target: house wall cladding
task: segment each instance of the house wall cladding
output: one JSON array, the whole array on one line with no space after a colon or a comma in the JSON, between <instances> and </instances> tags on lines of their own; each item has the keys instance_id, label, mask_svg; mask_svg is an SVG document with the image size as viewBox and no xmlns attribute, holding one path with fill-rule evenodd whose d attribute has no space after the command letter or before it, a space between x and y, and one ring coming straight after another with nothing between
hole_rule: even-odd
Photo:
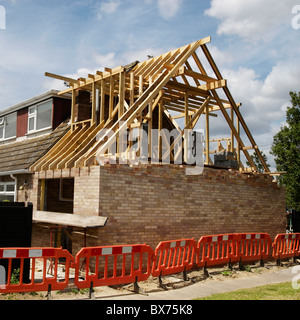
<instances>
[{"instance_id":1,"label":"house wall cladding","mask_svg":"<svg viewBox=\"0 0 300 320\"><path fill-rule=\"evenodd\" d=\"M138 166L120 165L106 165L87 168L72 169L71 175L75 177L74 192L74 214L108 216L108 224L103 228L87 230L87 246L129 244L147 243L154 248L160 241L184 238L194 238L198 240L202 235L241 232L268 232L272 238L277 234L285 231L285 190L272 182L272 178L262 175L245 175L233 170L225 170L209 168L205 168L203 175L195 176L186 176L185 167L180 165L142 165ZM74 234L73 249L82 247L83 235ZM49 243L49 234L44 240Z\"/></svg>"}]
</instances>

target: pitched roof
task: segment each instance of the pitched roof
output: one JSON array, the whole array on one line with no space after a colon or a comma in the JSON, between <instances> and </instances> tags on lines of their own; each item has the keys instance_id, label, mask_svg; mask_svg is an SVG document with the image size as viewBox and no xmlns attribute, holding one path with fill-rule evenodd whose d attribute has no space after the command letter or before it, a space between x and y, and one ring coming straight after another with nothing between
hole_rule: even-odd
<instances>
[{"instance_id":1,"label":"pitched roof","mask_svg":"<svg viewBox=\"0 0 300 320\"><path fill-rule=\"evenodd\" d=\"M12 172L22 170L27 170L30 166L50 150L56 142L60 140L65 134L69 129L68 121L65 121L52 132L46 135L33 138L28 138L24 140L16 142L10 144L0 145L0 173Z\"/></svg>"},{"instance_id":2,"label":"pitched roof","mask_svg":"<svg viewBox=\"0 0 300 320\"><path fill-rule=\"evenodd\" d=\"M76 99L78 90L84 90L91 93L91 118L89 122L81 123L72 119L72 129L69 136L65 136L46 156L42 158L29 169L36 171L100 165L97 159L107 156L107 152L115 143L120 133L129 128L148 124L148 130L164 128L162 121L154 121L154 112L156 108L170 120L179 133L178 137L166 151L162 152L162 143L157 141L157 153L161 160L170 155L176 160L183 155L179 152L173 155L174 147L181 138L187 141L184 135L184 130L194 130L201 116L205 115L206 131L205 160L207 165L213 165L210 155L220 150L211 150L211 141L209 137L214 135L215 126L210 126L210 116L219 116L214 112L219 112L227 124L232 137L224 139L230 142L227 148L232 151L239 164L239 169L244 172L258 172L257 167L247 150L251 149L255 151L264 167L265 173L271 173L240 111L240 106L236 103L227 86L227 82L222 76L206 44L210 42L210 36L143 62L136 61L132 64L111 69L106 67L103 72L98 70L95 75L89 74L87 78L74 79L46 72L46 76L68 82L71 86L58 94L72 93L72 109L75 114ZM241 151L250 164L250 168L244 168L241 159ZM107 139L103 139L104 129L114 133ZM249 144L245 144L241 136L242 129ZM101 96L99 109L97 109L97 95ZM177 121L182 118L183 130ZM181 144L179 151L183 149L185 144ZM152 158L153 154L149 152L148 157ZM231 115L225 109L230 109ZM223 137L217 141L224 141ZM238 126L235 122L236 117Z\"/></svg>"}]
</instances>

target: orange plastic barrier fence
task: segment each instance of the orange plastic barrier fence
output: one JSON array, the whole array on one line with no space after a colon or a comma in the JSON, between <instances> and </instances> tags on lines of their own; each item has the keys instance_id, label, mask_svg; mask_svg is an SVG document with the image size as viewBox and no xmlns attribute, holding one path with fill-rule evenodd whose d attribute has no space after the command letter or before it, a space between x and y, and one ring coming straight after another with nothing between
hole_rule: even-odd
<instances>
[{"instance_id":1,"label":"orange plastic barrier fence","mask_svg":"<svg viewBox=\"0 0 300 320\"><path fill-rule=\"evenodd\" d=\"M83 248L76 256L76 261L74 265L75 269L75 284L79 289L103 286L134 283L138 281L145 281L150 277L154 251L149 245L125 245L124 246L98 247ZM80 271L82 264L85 264L84 273Z\"/></svg>"},{"instance_id":2,"label":"orange plastic barrier fence","mask_svg":"<svg viewBox=\"0 0 300 320\"><path fill-rule=\"evenodd\" d=\"M197 242L193 239L185 239L187 240L166 241L160 242L155 251L155 259L153 263L152 272L152 276L156 277L161 276L178 273L191 270L193 266L194 262L194 258L197 250Z\"/></svg>"},{"instance_id":3,"label":"orange plastic barrier fence","mask_svg":"<svg viewBox=\"0 0 300 320\"><path fill-rule=\"evenodd\" d=\"M275 239L273 245L273 251L272 256L273 258L278 260L292 257L294 258L300 255L300 251L299 243L300 239L300 233L294 233L292 234L278 234Z\"/></svg>"},{"instance_id":4,"label":"orange plastic barrier fence","mask_svg":"<svg viewBox=\"0 0 300 320\"><path fill-rule=\"evenodd\" d=\"M198 267L202 267L222 265L229 263L238 262L238 255L237 249L238 243L238 238L236 234L223 234L225 235L204 236L199 240L197 248L196 263Z\"/></svg>"},{"instance_id":5,"label":"orange plastic barrier fence","mask_svg":"<svg viewBox=\"0 0 300 320\"><path fill-rule=\"evenodd\" d=\"M2 265L1 271L5 272L5 276L1 279L5 278L5 283L0 283L0 293L34 292L39 291L63 290L68 286L69 280L69 273L70 267L73 257L67 250L56 248L0 248L0 265ZM63 259L64 267L64 271L59 273L59 268L58 264L60 259ZM24 274L26 274L26 268L29 268L29 279L23 279ZM54 274L46 274L51 269ZM16 265L18 269L14 269ZM3 267L4 264L7 268Z\"/></svg>"},{"instance_id":6,"label":"orange plastic barrier fence","mask_svg":"<svg viewBox=\"0 0 300 320\"><path fill-rule=\"evenodd\" d=\"M240 262L247 261L252 261L261 260L261 263L263 263L263 260L269 258L271 251L272 241L269 235L265 233L244 233L242 234L237 234L238 242L238 255L240 259Z\"/></svg>"}]
</instances>

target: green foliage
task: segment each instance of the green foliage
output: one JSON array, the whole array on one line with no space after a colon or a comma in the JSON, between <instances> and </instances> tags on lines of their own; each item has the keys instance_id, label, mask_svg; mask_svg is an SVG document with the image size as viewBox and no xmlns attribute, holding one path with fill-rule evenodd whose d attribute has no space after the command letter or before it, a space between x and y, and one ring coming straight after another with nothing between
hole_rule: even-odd
<instances>
[{"instance_id":1,"label":"green foliage","mask_svg":"<svg viewBox=\"0 0 300 320\"><path fill-rule=\"evenodd\" d=\"M12 272L10 282L12 284L19 284L20 278L20 268L16 269Z\"/></svg>"},{"instance_id":2,"label":"green foliage","mask_svg":"<svg viewBox=\"0 0 300 320\"><path fill-rule=\"evenodd\" d=\"M258 171L261 173L265 172L264 171L264 167L261 162L256 152L253 153L255 154L250 155L250 156L254 162L257 167ZM267 162L267 157L262 151L261 154L264 160L268 167L270 166ZM250 164L248 161L246 162L247 166L250 166Z\"/></svg>"},{"instance_id":3,"label":"green foliage","mask_svg":"<svg viewBox=\"0 0 300 320\"><path fill-rule=\"evenodd\" d=\"M292 106L287 108L286 119L286 123L274 137L271 153L275 156L275 161L278 171L284 171L287 173L279 177L279 183L286 187L287 197L287 206L295 209L296 210L300 210L300 92L298 93L290 92Z\"/></svg>"}]
</instances>

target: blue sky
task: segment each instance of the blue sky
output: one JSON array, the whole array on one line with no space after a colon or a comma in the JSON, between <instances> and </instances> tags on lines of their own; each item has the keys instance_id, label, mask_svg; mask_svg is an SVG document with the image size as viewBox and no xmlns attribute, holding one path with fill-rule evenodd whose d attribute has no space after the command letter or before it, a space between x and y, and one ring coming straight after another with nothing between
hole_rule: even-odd
<instances>
[{"instance_id":1,"label":"blue sky","mask_svg":"<svg viewBox=\"0 0 300 320\"><path fill-rule=\"evenodd\" d=\"M259 146L268 156L273 137L285 120L285 109L289 102L289 90L300 92L300 29L292 28L292 20L297 18L291 9L297 4L297 0L254 0L250 1L232 0L91 0L84 1L53 0L0 0L6 12L6 29L0 29L0 109L6 108L51 89L63 89L62 83L44 77L45 71L68 76L85 76L89 73L108 67L124 65L136 60L145 61L148 55L158 55L210 35L213 38L209 48L236 101L243 103L242 112ZM216 132L225 133L223 123L219 118L216 122Z\"/></svg>"}]
</instances>

